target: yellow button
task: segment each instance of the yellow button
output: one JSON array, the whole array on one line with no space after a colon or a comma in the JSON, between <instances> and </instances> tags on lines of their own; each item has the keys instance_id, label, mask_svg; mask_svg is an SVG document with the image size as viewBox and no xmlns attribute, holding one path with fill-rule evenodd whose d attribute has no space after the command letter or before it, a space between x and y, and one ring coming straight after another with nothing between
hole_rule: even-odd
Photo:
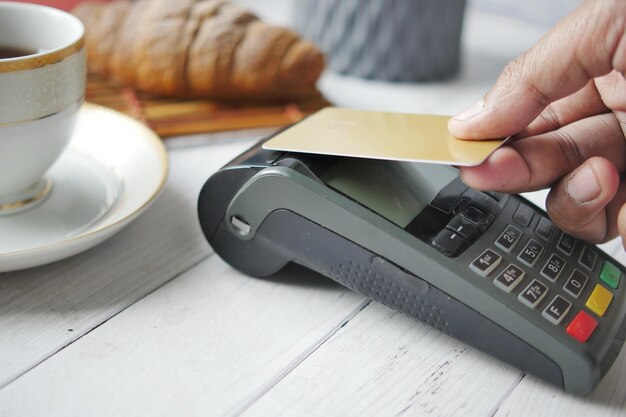
<instances>
[{"instance_id":1,"label":"yellow button","mask_svg":"<svg viewBox=\"0 0 626 417\"><path fill-rule=\"evenodd\" d=\"M602 317L605 313L608 307L611 302L613 297L612 293L601 285L596 285L592 293L588 299L586 303L586 307L599 316Z\"/></svg>"}]
</instances>

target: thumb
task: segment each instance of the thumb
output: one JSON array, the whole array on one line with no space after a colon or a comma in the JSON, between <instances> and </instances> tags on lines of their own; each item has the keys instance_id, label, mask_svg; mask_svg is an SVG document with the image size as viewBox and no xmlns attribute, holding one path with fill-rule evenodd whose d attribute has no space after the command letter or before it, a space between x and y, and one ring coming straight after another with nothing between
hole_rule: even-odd
<instances>
[{"instance_id":1,"label":"thumb","mask_svg":"<svg viewBox=\"0 0 626 417\"><path fill-rule=\"evenodd\" d=\"M493 88L478 102L462 113L450 119L448 127L453 136L464 139L489 139L510 136L524 129L552 102L569 95L584 87L590 79L609 73L613 68L623 73L626 69L626 30L623 23L626 18L626 0L588 0L546 34L534 47L511 62L506 66Z\"/></svg>"}]
</instances>

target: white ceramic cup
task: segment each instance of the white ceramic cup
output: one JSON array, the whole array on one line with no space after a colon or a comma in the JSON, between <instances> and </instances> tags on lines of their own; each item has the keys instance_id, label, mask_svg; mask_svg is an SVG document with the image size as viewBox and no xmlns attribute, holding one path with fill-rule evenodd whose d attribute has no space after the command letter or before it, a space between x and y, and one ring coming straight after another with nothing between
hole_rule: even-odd
<instances>
[{"instance_id":1,"label":"white ceramic cup","mask_svg":"<svg viewBox=\"0 0 626 417\"><path fill-rule=\"evenodd\" d=\"M0 58L0 215L15 213L43 201L53 186L44 177L46 172L60 156L71 137L80 107L84 99L86 68L84 45L84 28L79 19L63 11L40 5L0 1L0 48L9 47L32 51L33 54L9 58Z\"/></svg>"}]
</instances>

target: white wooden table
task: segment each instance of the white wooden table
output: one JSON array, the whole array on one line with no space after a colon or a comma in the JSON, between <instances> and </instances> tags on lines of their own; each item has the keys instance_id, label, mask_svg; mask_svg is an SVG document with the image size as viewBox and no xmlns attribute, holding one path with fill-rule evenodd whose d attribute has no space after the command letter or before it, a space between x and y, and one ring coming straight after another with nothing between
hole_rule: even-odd
<instances>
[{"instance_id":1,"label":"white wooden table","mask_svg":"<svg viewBox=\"0 0 626 417\"><path fill-rule=\"evenodd\" d=\"M262 132L245 132L214 137L206 135L175 139L168 143L172 174L163 193L153 207L115 238L83 254L51 265L14 273L0 274L0 416L109 416L113 415L320 416L388 416L411 415L462 416L626 416L626 358L623 353L595 392L586 398L572 397L453 339L303 269L289 268L271 279L259 280L239 274L216 256L200 234L195 207L197 194L208 176L255 141ZM320 85L331 100L341 105L382 110L447 113L455 112L482 95L506 61L531 44L544 30L494 16L471 12L466 27L466 66L458 79L444 83L410 86L358 81L326 74ZM624 261L623 250L614 242L604 248Z\"/></svg>"}]
</instances>

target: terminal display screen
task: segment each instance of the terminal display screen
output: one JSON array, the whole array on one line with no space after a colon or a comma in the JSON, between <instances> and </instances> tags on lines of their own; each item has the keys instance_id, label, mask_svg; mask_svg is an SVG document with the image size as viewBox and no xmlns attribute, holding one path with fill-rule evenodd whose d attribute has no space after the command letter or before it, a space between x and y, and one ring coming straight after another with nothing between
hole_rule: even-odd
<instances>
[{"instance_id":1,"label":"terminal display screen","mask_svg":"<svg viewBox=\"0 0 626 417\"><path fill-rule=\"evenodd\" d=\"M439 191L457 177L456 171L446 166L422 163L351 158L340 158L338 162L331 167L320 178L328 185L399 226L405 228L414 217L437 195Z\"/></svg>"}]
</instances>

